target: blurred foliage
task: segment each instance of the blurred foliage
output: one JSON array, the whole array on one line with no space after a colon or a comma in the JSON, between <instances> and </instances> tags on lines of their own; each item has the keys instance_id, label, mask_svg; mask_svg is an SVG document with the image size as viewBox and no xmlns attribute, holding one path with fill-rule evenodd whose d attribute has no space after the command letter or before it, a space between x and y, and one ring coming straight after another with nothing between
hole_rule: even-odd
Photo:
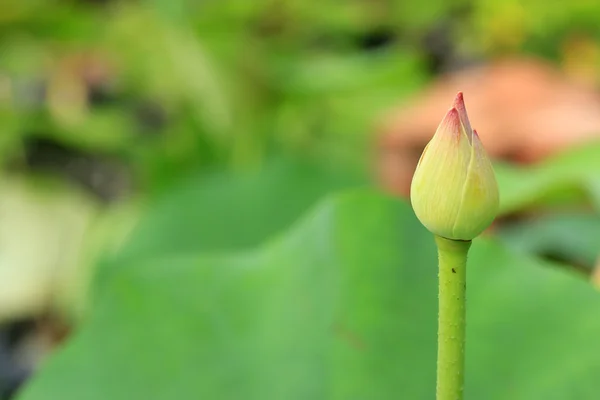
<instances>
[{"instance_id":1,"label":"blurred foliage","mask_svg":"<svg viewBox=\"0 0 600 400\"><path fill-rule=\"evenodd\" d=\"M53 1L45 16L37 5L27 6L28 2L9 1L0 40L4 52L3 63L11 111L5 117L17 135L44 135L87 149L110 151L131 162L145 185L159 185L192 168L215 165L239 167L256 165L275 151L302 151L346 159L361 156L356 150L366 145L366 133L376 111L419 86L425 80L415 50L399 43L372 54L363 52L370 29L382 26L394 45L393 23L383 4L381 12L364 12L375 8L365 2L355 2L343 8L333 1L320 2L320 12L304 1L258 1L250 3L240 0L224 2L157 1L135 5L119 2L97 5Z\"/></svg>"},{"instance_id":2,"label":"blurred foliage","mask_svg":"<svg viewBox=\"0 0 600 400\"><path fill-rule=\"evenodd\" d=\"M524 1L512 0L507 1L485 0L478 0L473 2L472 25L467 29L473 29L481 34L469 43L477 43L480 48L488 53L499 54L520 50L525 50L543 56L559 60L564 56L565 45L571 40L577 38L590 38L600 40L600 29L598 25L598 14L600 6L597 2L584 0L552 5L540 0L528 0Z\"/></svg>"},{"instance_id":3,"label":"blurred foliage","mask_svg":"<svg viewBox=\"0 0 600 400\"><path fill-rule=\"evenodd\" d=\"M91 228L98 211L97 205L85 200L84 194L68 190L56 190L56 184L41 181L25 182L4 177L0 182L0 218L3 222L0 229L0 314L0 320L45 312L44 307L58 308L68 304L76 307L81 304L85 290L82 282L88 280L81 276L88 272L82 251L85 235ZM71 291L55 289L73 286Z\"/></svg>"},{"instance_id":4,"label":"blurred foliage","mask_svg":"<svg viewBox=\"0 0 600 400\"><path fill-rule=\"evenodd\" d=\"M301 0L213 1L159 0L137 2L77 0L10 0L3 2L0 20L0 100L3 104L0 121L5 131L0 148L9 157L14 157L23 137L41 136L93 152L114 154L133 168L138 184L145 188L163 187L182 173L201 167L243 168L260 164L271 155L286 152L312 153L346 162L364 161L369 139L367 135L379 112L421 87L432 74L431 58L439 57L439 45L450 59L455 51L467 59L521 49L549 56L547 46L560 53L565 32L576 32L582 40L599 35L595 17L600 10L595 2L574 2L551 7L540 1L525 2L486 0L449 2L437 0L420 3L387 0L339 2L332 0L320 1L318 5ZM554 54L558 60L577 55ZM450 38L460 47L444 42Z\"/></svg>"},{"instance_id":5,"label":"blurred foliage","mask_svg":"<svg viewBox=\"0 0 600 400\"><path fill-rule=\"evenodd\" d=\"M538 215L503 226L496 234L508 245L518 251L540 255L569 264L586 274L590 275L598 260L600 245L600 216L582 211L555 212L544 215Z\"/></svg>"},{"instance_id":6,"label":"blurred foliage","mask_svg":"<svg viewBox=\"0 0 600 400\"><path fill-rule=\"evenodd\" d=\"M471 62L521 51L543 56L569 68L596 67L600 60L600 5L590 1L559 3L485 0L462 1L322 0L145 0L4 0L0 6L0 189L0 319L51 311L69 319L77 329L22 393L22 399L299 398L431 398L434 388L436 278L434 245L405 203L367 192L334 193L367 184L372 132L380 113L422 88L433 76ZM591 270L596 259L600 197L600 146L592 143L533 166L497 165L503 217L491 236L474 244L469 293L468 397L492 399L592 398L600 389L594 378L598 367L592 339L599 334L597 293L579 276L539 257L550 257Z\"/></svg>"},{"instance_id":7,"label":"blurred foliage","mask_svg":"<svg viewBox=\"0 0 600 400\"><path fill-rule=\"evenodd\" d=\"M600 157L600 143L591 143L567 151L544 161L536 165L524 167L497 163L495 168L501 189L501 213L504 214L535 207L586 204L600 211Z\"/></svg>"}]
</instances>

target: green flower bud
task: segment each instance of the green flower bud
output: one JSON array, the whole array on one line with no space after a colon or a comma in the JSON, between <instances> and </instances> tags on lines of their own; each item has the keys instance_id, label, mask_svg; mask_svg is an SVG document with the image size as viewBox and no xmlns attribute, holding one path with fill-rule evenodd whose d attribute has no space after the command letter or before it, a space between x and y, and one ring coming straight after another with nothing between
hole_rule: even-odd
<instances>
[{"instance_id":1,"label":"green flower bud","mask_svg":"<svg viewBox=\"0 0 600 400\"><path fill-rule=\"evenodd\" d=\"M493 168L476 131L472 130L465 108L462 93L458 93L452 108L448 112L421 156L411 183L411 200L416 216L427 229L436 235L455 240L471 240L476 237L491 224L497 214L499 203L498 187Z\"/></svg>"}]
</instances>

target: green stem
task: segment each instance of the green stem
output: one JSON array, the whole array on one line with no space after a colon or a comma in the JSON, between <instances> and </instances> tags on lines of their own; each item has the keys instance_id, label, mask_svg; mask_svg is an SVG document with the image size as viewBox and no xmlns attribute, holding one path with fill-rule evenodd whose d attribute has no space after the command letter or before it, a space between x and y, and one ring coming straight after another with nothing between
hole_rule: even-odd
<instances>
[{"instance_id":1,"label":"green stem","mask_svg":"<svg viewBox=\"0 0 600 400\"><path fill-rule=\"evenodd\" d=\"M435 238L438 249L439 265L439 301L438 334L437 385L437 400L463 400L463 394L465 359L466 284L466 273L467 255L472 241L455 241L436 236Z\"/></svg>"}]
</instances>

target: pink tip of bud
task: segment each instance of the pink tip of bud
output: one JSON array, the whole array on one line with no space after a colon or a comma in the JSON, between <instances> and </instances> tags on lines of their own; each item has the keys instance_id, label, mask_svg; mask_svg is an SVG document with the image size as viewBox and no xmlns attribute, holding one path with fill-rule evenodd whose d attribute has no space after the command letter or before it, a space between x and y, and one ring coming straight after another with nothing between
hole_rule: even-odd
<instances>
[{"instance_id":1,"label":"pink tip of bud","mask_svg":"<svg viewBox=\"0 0 600 400\"><path fill-rule=\"evenodd\" d=\"M445 134L449 134L459 140L461 133L461 124L459 112L456 108L452 107L447 113L441 123L438 129L445 133Z\"/></svg>"},{"instance_id":2,"label":"pink tip of bud","mask_svg":"<svg viewBox=\"0 0 600 400\"><path fill-rule=\"evenodd\" d=\"M454 105L462 104L464 107L464 99L463 92L461 91L459 91L456 96L454 101Z\"/></svg>"},{"instance_id":3,"label":"pink tip of bud","mask_svg":"<svg viewBox=\"0 0 600 400\"><path fill-rule=\"evenodd\" d=\"M453 103L453 107L457 109L460 117L460 120L470 141L471 141L471 136L472 129L467 113L465 105L464 100L463 92L459 91L457 94Z\"/></svg>"},{"instance_id":4,"label":"pink tip of bud","mask_svg":"<svg viewBox=\"0 0 600 400\"><path fill-rule=\"evenodd\" d=\"M479 138L479 136L476 130L474 128L473 133L477 138Z\"/></svg>"},{"instance_id":5,"label":"pink tip of bud","mask_svg":"<svg viewBox=\"0 0 600 400\"><path fill-rule=\"evenodd\" d=\"M462 118L462 114L466 114L466 108L464 102L464 97L462 92L458 92L456 96L452 105L454 107L458 110Z\"/></svg>"}]
</instances>

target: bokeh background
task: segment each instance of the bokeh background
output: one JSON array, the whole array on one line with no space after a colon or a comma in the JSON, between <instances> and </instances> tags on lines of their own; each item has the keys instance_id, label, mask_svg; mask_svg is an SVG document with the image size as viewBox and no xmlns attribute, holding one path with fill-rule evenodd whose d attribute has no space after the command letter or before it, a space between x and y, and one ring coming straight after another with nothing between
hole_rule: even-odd
<instances>
[{"instance_id":1,"label":"bokeh background","mask_svg":"<svg viewBox=\"0 0 600 400\"><path fill-rule=\"evenodd\" d=\"M600 397L600 296L596 291L600 222L600 3L582 0L569 2L477 0L453 1L353 0L2 0L0 8L0 399L369 399L433 399L435 389L436 263L432 237L416 220L406 199L415 164L458 90L463 91L471 120L494 160L501 191L501 214L492 228L474 244L470 267L467 396L472 399L594 399Z\"/></svg>"}]
</instances>

